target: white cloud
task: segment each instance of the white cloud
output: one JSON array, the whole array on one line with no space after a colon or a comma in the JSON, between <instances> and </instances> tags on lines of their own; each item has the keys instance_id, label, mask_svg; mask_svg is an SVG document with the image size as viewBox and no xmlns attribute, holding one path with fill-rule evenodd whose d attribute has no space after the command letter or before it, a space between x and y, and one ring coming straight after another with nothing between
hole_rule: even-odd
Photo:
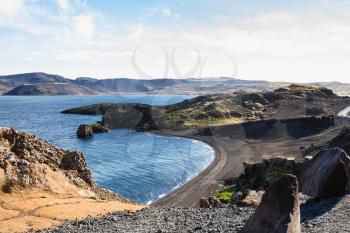
<instances>
[{"instance_id":1,"label":"white cloud","mask_svg":"<svg viewBox=\"0 0 350 233\"><path fill-rule=\"evenodd\" d=\"M74 17L74 28L77 34L81 37L87 39L91 38L94 35L95 31L95 24L94 17L91 15L90 15L84 14L86 15L81 15Z\"/></svg>"},{"instance_id":2,"label":"white cloud","mask_svg":"<svg viewBox=\"0 0 350 233\"><path fill-rule=\"evenodd\" d=\"M0 37L0 58L4 63L0 69L4 73L38 70L65 75L72 77L84 75L93 76L115 77L119 75L130 77L137 77L131 65L131 54L138 45L149 42L158 45L164 45L170 54L173 49L179 45L187 45L192 49L194 44L208 61L202 76L226 76L232 74L232 65L224 54L231 54L238 64L239 78L258 79L265 79L277 81L311 81L334 80L349 82L350 70L347 65L350 58L350 17L326 11L270 11L235 18L228 16L217 19L212 18L210 23L202 21L194 22L186 22L186 15L181 15L181 19L163 25L151 22L146 19L141 24L125 25L109 22L108 27L101 27L100 14L85 6L86 2L79 0L57 0L56 8L41 12L39 17L33 9L33 5L39 7L40 1L3 0L0 9L0 27L11 27L18 30L18 35L11 35L14 39L7 41ZM145 70L157 77L161 77L160 64L164 63L164 55L144 46L146 54L154 55L151 63L145 64ZM193 56L180 52L177 56L178 66L186 71L186 65L194 64ZM178 18L177 14L166 8L157 8L147 11L157 15ZM36 60L27 59L24 64L18 61L21 54L32 54L32 58L41 58ZM21 12L32 16L24 19ZM3 19L12 18L11 25ZM69 65L63 62L69 60ZM40 50L42 54L34 52Z\"/></svg>"},{"instance_id":3,"label":"white cloud","mask_svg":"<svg viewBox=\"0 0 350 233\"><path fill-rule=\"evenodd\" d=\"M0 12L0 16L13 17L20 15L24 10L25 9L23 0L2 0L1 3Z\"/></svg>"},{"instance_id":4,"label":"white cloud","mask_svg":"<svg viewBox=\"0 0 350 233\"><path fill-rule=\"evenodd\" d=\"M172 15L172 13L170 9L168 8L163 8L162 11L162 15L167 17L171 17Z\"/></svg>"}]
</instances>

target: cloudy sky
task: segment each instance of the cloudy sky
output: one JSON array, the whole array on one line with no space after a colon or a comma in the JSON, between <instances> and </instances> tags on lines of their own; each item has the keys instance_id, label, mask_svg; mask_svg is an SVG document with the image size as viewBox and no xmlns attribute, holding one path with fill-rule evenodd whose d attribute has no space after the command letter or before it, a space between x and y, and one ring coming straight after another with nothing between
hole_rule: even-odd
<instances>
[{"instance_id":1,"label":"cloudy sky","mask_svg":"<svg viewBox=\"0 0 350 233\"><path fill-rule=\"evenodd\" d=\"M58 74L71 78L86 76L102 78L125 77L151 78L192 76L197 77L234 76L244 79L261 79L273 81L291 81L300 82L323 81L335 81L350 82L350 0L221 0L48 0L0 0L0 74L8 74L39 71Z\"/></svg>"}]
</instances>

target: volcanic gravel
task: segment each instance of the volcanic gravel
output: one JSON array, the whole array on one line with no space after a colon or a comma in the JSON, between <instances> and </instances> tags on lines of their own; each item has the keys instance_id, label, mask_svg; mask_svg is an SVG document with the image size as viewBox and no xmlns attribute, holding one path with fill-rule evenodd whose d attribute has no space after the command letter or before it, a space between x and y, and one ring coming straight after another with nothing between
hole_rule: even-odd
<instances>
[{"instance_id":1,"label":"volcanic gravel","mask_svg":"<svg viewBox=\"0 0 350 233\"><path fill-rule=\"evenodd\" d=\"M205 209L195 208L170 208L165 209L151 208L147 208L134 213L122 212L116 213L99 218L93 218L81 221L72 222L68 222L54 229L45 231L45 233L71 233L78 232L91 233L101 232L105 233L110 232L136 233L153 232L157 233L170 232L179 233L186 232L236 232L243 227L244 224L254 211L254 208L247 208L232 207L228 208Z\"/></svg>"}]
</instances>

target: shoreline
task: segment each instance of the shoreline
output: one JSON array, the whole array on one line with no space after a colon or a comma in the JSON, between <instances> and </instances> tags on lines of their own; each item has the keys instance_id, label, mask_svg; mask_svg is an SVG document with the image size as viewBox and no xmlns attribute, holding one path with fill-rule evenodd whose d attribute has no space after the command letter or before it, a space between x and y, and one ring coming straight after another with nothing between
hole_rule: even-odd
<instances>
[{"instance_id":1,"label":"shoreline","mask_svg":"<svg viewBox=\"0 0 350 233\"><path fill-rule=\"evenodd\" d=\"M350 118L346 118L338 117L336 125L317 134L295 139L287 137L282 137L278 139L261 139L255 140L246 138L236 139L218 136L208 136L194 135L198 131L194 130L187 132L159 131L151 133L167 136L174 136L187 138L197 140L206 143L214 149L215 153L215 157L211 164L196 176L178 188L149 205L151 207L199 207L199 202L202 197L206 197L211 195L216 191L219 184L222 184L225 178L234 177L239 176L243 170L243 162L247 161L254 162L259 162L265 158L277 155L287 157L303 158L300 152L301 147L309 146L314 143L316 144L328 141L338 135L344 126L350 126Z\"/></svg>"},{"instance_id":2,"label":"shoreline","mask_svg":"<svg viewBox=\"0 0 350 233\"><path fill-rule=\"evenodd\" d=\"M214 151L214 157L210 164L196 175L179 187L173 190L169 193L149 205L149 206L154 207L199 207L200 196L197 201L197 197L189 199L188 197L182 198L184 194L198 188L205 178L216 178L216 174L220 172L222 168L225 164L228 159L228 155L226 151L222 148L210 138L206 138L199 136L195 136L192 131L190 134L185 134L182 132L156 131L152 133L163 136L181 137L196 140L202 142L210 146ZM212 192L214 183L211 184L212 188L207 190L205 193L209 196ZM202 189L201 195L205 197L205 195ZM215 188L217 185L215 181Z\"/></svg>"}]
</instances>

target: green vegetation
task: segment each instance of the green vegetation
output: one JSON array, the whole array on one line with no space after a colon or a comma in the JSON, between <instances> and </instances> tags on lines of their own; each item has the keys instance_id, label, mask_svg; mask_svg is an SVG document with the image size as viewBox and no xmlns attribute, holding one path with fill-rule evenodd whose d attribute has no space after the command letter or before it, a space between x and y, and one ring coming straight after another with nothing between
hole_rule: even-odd
<instances>
[{"instance_id":1,"label":"green vegetation","mask_svg":"<svg viewBox=\"0 0 350 233\"><path fill-rule=\"evenodd\" d=\"M232 201L233 194L235 193L235 192L233 188L229 188L227 189L223 189L215 192L214 195L214 196L220 200L220 202L225 203L231 203Z\"/></svg>"}]
</instances>

